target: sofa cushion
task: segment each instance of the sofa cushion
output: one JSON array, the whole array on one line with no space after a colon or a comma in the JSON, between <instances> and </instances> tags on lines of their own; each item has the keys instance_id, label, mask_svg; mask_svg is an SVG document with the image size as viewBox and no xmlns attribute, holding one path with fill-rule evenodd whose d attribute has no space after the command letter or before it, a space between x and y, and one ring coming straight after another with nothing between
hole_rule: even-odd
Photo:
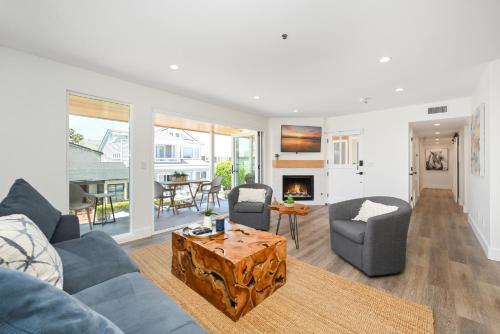
<instances>
[{"instance_id":1,"label":"sofa cushion","mask_svg":"<svg viewBox=\"0 0 500 334\"><path fill-rule=\"evenodd\" d=\"M123 333L116 325L103 316L97 313L80 301L61 290L41 280L35 278L25 273L9 269L0 268L0 333L64 334L69 333Z\"/></svg>"},{"instance_id":2,"label":"sofa cushion","mask_svg":"<svg viewBox=\"0 0 500 334\"><path fill-rule=\"evenodd\" d=\"M80 238L61 242L54 245L61 258L63 264L64 280L63 289L68 293L73 294L84 289L120 275L138 271L138 268L118 244L108 235L101 231L93 231L84 235Z\"/></svg>"},{"instance_id":3,"label":"sofa cushion","mask_svg":"<svg viewBox=\"0 0 500 334\"><path fill-rule=\"evenodd\" d=\"M260 213L264 211L264 203L254 202L243 202L239 203L234 204L234 210L235 212L246 213Z\"/></svg>"},{"instance_id":4,"label":"sofa cushion","mask_svg":"<svg viewBox=\"0 0 500 334\"><path fill-rule=\"evenodd\" d=\"M359 244L363 244L366 226L366 223L357 221L345 220L337 220L333 222L333 231Z\"/></svg>"},{"instance_id":5,"label":"sofa cushion","mask_svg":"<svg viewBox=\"0 0 500 334\"><path fill-rule=\"evenodd\" d=\"M79 292L74 296L97 312L108 318L126 333L146 333L150 334L161 333L205 333L205 331L171 299L139 273L130 273L112 279Z\"/></svg>"},{"instance_id":6,"label":"sofa cushion","mask_svg":"<svg viewBox=\"0 0 500 334\"><path fill-rule=\"evenodd\" d=\"M22 271L61 289L63 286L63 271L61 259L57 252L38 227L27 216L20 214L11 215L0 217L0 267L4 267L9 269Z\"/></svg>"},{"instance_id":7,"label":"sofa cushion","mask_svg":"<svg viewBox=\"0 0 500 334\"><path fill-rule=\"evenodd\" d=\"M49 241L53 234L61 216L61 212L56 209L36 190L27 182L23 179L18 179L11 187L7 196L0 204L0 216L4 216L14 214L24 214L34 222L46 236Z\"/></svg>"}]
</instances>

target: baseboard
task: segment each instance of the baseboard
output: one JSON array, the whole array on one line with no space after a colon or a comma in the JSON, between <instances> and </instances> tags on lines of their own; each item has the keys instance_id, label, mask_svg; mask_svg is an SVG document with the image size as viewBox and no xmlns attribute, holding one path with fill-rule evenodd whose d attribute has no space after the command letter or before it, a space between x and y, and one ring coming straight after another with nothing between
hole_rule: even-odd
<instances>
[{"instance_id":1,"label":"baseboard","mask_svg":"<svg viewBox=\"0 0 500 334\"><path fill-rule=\"evenodd\" d=\"M498 248L496 248L490 247L490 249L488 257L490 260L499 261L500 261L500 249Z\"/></svg>"},{"instance_id":2,"label":"baseboard","mask_svg":"<svg viewBox=\"0 0 500 334\"><path fill-rule=\"evenodd\" d=\"M116 241L117 243L121 244L140 239L143 239L151 236L152 232L150 228L143 228L141 229L136 229L133 234L131 232L113 237Z\"/></svg>"},{"instance_id":3,"label":"baseboard","mask_svg":"<svg viewBox=\"0 0 500 334\"><path fill-rule=\"evenodd\" d=\"M489 243L484 237L481 231L477 228L477 224L476 223L470 214L467 215L468 221L471 227L483 250L486 256L489 258L490 248Z\"/></svg>"}]
</instances>

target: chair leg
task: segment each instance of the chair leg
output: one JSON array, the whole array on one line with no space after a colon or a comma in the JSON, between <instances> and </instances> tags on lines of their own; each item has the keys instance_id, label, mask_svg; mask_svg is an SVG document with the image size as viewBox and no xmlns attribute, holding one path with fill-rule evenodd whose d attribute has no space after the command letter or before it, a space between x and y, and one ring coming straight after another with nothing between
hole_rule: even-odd
<instances>
[{"instance_id":1,"label":"chair leg","mask_svg":"<svg viewBox=\"0 0 500 334\"><path fill-rule=\"evenodd\" d=\"M90 214L90 208L86 208L87 217L88 219L88 223L91 231L93 228L92 220L90 218L91 215Z\"/></svg>"},{"instance_id":2,"label":"chair leg","mask_svg":"<svg viewBox=\"0 0 500 334\"><path fill-rule=\"evenodd\" d=\"M215 195L217 199L217 202L220 209L221 205L220 207L220 201L218 195L218 193L215 194Z\"/></svg>"},{"instance_id":3,"label":"chair leg","mask_svg":"<svg viewBox=\"0 0 500 334\"><path fill-rule=\"evenodd\" d=\"M200 209L202 207L203 199L204 199L204 195L202 192L200 203Z\"/></svg>"}]
</instances>

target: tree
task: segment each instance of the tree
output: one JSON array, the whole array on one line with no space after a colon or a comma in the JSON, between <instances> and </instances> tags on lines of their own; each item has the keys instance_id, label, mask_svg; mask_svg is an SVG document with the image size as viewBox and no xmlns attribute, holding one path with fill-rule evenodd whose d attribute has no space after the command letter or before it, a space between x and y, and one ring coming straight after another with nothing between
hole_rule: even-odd
<instances>
[{"instance_id":1,"label":"tree","mask_svg":"<svg viewBox=\"0 0 500 334\"><path fill-rule=\"evenodd\" d=\"M232 162L229 160L218 162L215 168L215 176L222 176L222 185L224 190L228 190L232 188ZM238 183L241 184L247 183L246 182L245 176L246 174L244 166L239 166L238 177Z\"/></svg>"},{"instance_id":2,"label":"tree","mask_svg":"<svg viewBox=\"0 0 500 334\"><path fill-rule=\"evenodd\" d=\"M82 141L83 141L84 137L82 134L76 132L74 129L70 128L69 131L69 140L71 143L78 144Z\"/></svg>"},{"instance_id":3,"label":"tree","mask_svg":"<svg viewBox=\"0 0 500 334\"><path fill-rule=\"evenodd\" d=\"M218 162L215 169L215 175L217 176L221 176L222 178L222 185L225 191L231 189L232 163L229 159L225 161Z\"/></svg>"}]
</instances>

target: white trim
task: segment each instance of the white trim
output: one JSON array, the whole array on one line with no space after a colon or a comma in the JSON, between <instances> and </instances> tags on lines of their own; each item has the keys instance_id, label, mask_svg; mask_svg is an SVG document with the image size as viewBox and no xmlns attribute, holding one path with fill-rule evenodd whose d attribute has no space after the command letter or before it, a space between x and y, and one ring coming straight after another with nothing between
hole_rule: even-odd
<instances>
[{"instance_id":1,"label":"white trim","mask_svg":"<svg viewBox=\"0 0 500 334\"><path fill-rule=\"evenodd\" d=\"M476 227L476 223L470 214L467 215L468 221L469 223L472 228L472 229L484 252L486 256L488 256L489 244L485 238L484 237L481 231Z\"/></svg>"},{"instance_id":2,"label":"white trim","mask_svg":"<svg viewBox=\"0 0 500 334\"><path fill-rule=\"evenodd\" d=\"M151 230L148 226L147 228L135 229L134 232L130 232L114 236L113 235L113 239L118 243L121 244L133 241L150 237L152 236Z\"/></svg>"},{"instance_id":3,"label":"white trim","mask_svg":"<svg viewBox=\"0 0 500 334\"><path fill-rule=\"evenodd\" d=\"M488 258L491 260L498 261L500 261L500 248L494 248L490 247Z\"/></svg>"}]
</instances>

